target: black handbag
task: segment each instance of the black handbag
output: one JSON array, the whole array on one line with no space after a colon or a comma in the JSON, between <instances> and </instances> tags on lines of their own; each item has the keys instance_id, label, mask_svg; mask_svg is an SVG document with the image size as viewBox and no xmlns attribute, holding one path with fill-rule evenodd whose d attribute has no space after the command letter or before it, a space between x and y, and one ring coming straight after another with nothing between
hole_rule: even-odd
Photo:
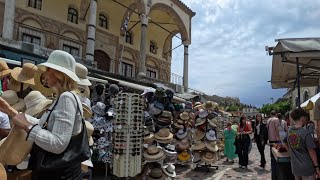
<instances>
[{"instance_id":1,"label":"black handbag","mask_svg":"<svg viewBox=\"0 0 320 180\"><path fill-rule=\"evenodd\" d=\"M89 159L91 155L89 145L86 128L85 123L82 117L82 129L80 133L71 137L70 141L65 151L60 154L55 154L44 150L40 147L34 143L31 152L31 156L29 162L29 168L42 171L47 170L52 171L50 170L61 169L66 168L82 162ZM57 101L50 112L44 125L48 122L51 113L56 106L59 100L58 97ZM77 111L81 112L76 98L74 94L72 93L77 103ZM47 127L41 127L45 129Z\"/></svg>"}]
</instances>

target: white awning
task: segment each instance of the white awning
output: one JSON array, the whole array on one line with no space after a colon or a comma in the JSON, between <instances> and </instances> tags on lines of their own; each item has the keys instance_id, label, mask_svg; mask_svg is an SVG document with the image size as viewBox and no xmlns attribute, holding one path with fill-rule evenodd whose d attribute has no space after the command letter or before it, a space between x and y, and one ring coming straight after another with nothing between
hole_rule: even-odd
<instances>
[{"instance_id":1,"label":"white awning","mask_svg":"<svg viewBox=\"0 0 320 180\"><path fill-rule=\"evenodd\" d=\"M316 103L320 98L320 93L316 94L316 95L312 97L308 100L301 104L301 108L304 108L308 110L312 110L314 107Z\"/></svg>"},{"instance_id":2,"label":"white awning","mask_svg":"<svg viewBox=\"0 0 320 180\"><path fill-rule=\"evenodd\" d=\"M19 66L21 66L21 62L19 61L9 59L5 58L1 58L0 56L0 60L2 60L6 62L7 64L11 64Z\"/></svg>"},{"instance_id":3,"label":"white awning","mask_svg":"<svg viewBox=\"0 0 320 180\"><path fill-rule=\"evenodd\" d=\"M87 76L87 79L91 81L105 84L108 84L108 81L103 79L96 78Z\"/></svg>"}]
</instances>

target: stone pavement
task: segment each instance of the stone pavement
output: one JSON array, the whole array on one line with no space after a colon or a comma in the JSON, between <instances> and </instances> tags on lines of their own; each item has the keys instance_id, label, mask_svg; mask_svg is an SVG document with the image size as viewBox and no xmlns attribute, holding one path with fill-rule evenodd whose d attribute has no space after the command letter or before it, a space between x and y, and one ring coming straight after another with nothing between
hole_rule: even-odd
<instances>
[{"instance_id":1,"label":"stone pavement","mask_svg":"<svg viewBox=\"0 0 320 180\"><path fill-rule=\"evenodd\" d=\"M266 146L265 150L265 154L267 163L266 167L263 171L259 166L260 162L260 155L257 148L256 144L253 144L251 152L249 155L249 164L248 169L240 169L238 163L238 159L236 159L234 164L227 163L225 157L215 163L218 167L218 171L213 168L192 168L189 166L182 166L176 165L177 179L192 180L231 180L235 179L252 180L267 180L271 179L270 153L269 146Z\"/></svg>"}]
</instances>

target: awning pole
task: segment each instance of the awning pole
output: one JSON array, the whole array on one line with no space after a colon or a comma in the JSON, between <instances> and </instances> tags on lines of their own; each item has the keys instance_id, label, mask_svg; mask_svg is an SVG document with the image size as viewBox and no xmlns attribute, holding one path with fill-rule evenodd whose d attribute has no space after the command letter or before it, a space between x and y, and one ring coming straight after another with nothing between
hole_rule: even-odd
<instances>
[{"instance_id":1,"label":"awning pole","mask_svg":"<svg viewBox=\"0 0 320 180\"><path fill-rule=\"evenodd\" d=\"M300 107L301 100L300 93L300 70L299 63L299 59L300 58L296 57L296 61L297 75L297 84L298 94L298 98L297 107L301 108Z\"/></svg>"}]
</instances>

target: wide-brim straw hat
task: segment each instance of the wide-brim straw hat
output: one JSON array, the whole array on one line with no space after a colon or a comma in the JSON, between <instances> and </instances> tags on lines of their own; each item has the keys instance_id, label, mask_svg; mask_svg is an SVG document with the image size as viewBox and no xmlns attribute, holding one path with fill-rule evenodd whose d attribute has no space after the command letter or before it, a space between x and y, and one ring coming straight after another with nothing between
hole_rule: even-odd
<instances>
[{"instance_id":1,"label":"wide-brim straw hat","mask_svg":"<svg viewBox=\"0 0 320 180\"><path fill-rule=\"evenodd\" d=\"M180 160L181 162L185 162L190 160L191 159L191 155L186 151L182 151L184 152L179 153L177 157L179 161Z\"/></svg>"},{"instance_id":2,"label":"wide-brim straw hat","mask_svg":"<svg viewBox=\"0 0 320 180\"><path fill-rule=\"evenodd\" d=\"M46 67L48 67L63 73L73 80L74 81L78 83L80 82L80 80L76 74L75 71L76 62L73 56L70 54L64 51L60 50L54 50L49 56L47 62L39 64L38 67L43 71L45 71Z\"/></svg>"},{"instance_id":3,"label":"wide-brim straw hat","mask_svg":"<svg viewBox=\"0 0 320 180\"><path fill-rule=\"evenodd\" d=\"M195 126L199 126L205 123L207 121L205 119L201 118L197 118L195 122Z\"/></svg>"},{"instance_id":4,"label":"wide-brim straw hat","mask_svg":"<svg viewBox=\"0 0 320 180\"><path fill-rule=\"evenodd\" d=\"M150 146L144 151L143 156L147 161L154 162L162 160L165 156L165 154L163 150L159 147L154 146Z\"/></svg>"},{"instance_id":5,"label":"wide-brim straw hat","mask_svg":"<svg viewBox=\"0 0 320 180\"><path fill-rule=\"evenodd\" d=\"M31 86L28 84L21 83L12 78L9 80L8 87L8 89L12 90L16 92L20 92L21 90L21 85L22 87L23 85L22 90L25 90L29 88Z\"/></svg>"},{"instance_id":6,"label":"wide-brim straw hat","mask_svg":"<svg viewBox=\"0 0 320 180\"><path fill-rule=\"evenodd\" d=\"M77 83L80 85L86 86L90 86L92 85L90 81L87 79L88 69L83 65L79 63L76 63L76 65L75 70L76 74L80 80L81 81Z\"/></svg>"},{"instance_id":7,"label":"wide-brim straw hat","mask_svg":"<svg viewBox=\"0 0 320 180\"><path fill-rule=\"evenodd\" d=\"M3 180L7 180L7 176L6 171L3 165L0 163L0 179Z\"/></svg>"},{"instance_id":8,"label":"wide-brim straw hat","mask_svg":"<svg viewBox=\"0 0 320 180\"><path fill-rule=\"evenodd\" d=\"M35 74L34 81L35 81L35 85L33 86L32 87L33 90L36 90L40 92L45 96L50 97L54 94L54 92L53 88L48 87L48 86L45 81L45 76L44 72L39 69Z\"/></svg>"},{"instance_id":9,"label":"wide-brim straw hat","mask_svg":"<svg viewBox=\"0 0 320 180\"><path fill-rule=\"evenodd\" d=\"M12 71L8 66L6 62L7 61L1 60L0 61L0 78L2 78L6 76L10 75L11 71Z\"/></svg>"},{"instance_id":10,"label":"wide-brim straw hat","mask_svg":"<svg viewBox=\"0 0 320 180\"><path fill-rule=\"evenodd\" d=\"M27 114L33 116L34 116L39 113L49 105L52 104L53 101L49 99L48 99L44 96L38 91L32 91L24 98L24 102L26 105L26 109L25 114Z\"/></svg>"},{"instance_id":11,"label":"wide-brim straw hat","mask_svg":"<svg viewBox=\"0 0 320 180\"><path fill-rule=\"evenodd\" d=\"M87 104L83 103L82 102L83 111L83 115L85 119L91 118L93 114L92 109L90 107L89 108Z\"/></svg>"},{"instance_id":12,"label":"wide-brim straw hat","mask_svg":"<svg viewBox=\"0 0 320 180\"><path fill-rule=\"evenodd\" d=\"M183 129L184 127L184 125L182 124L178 124L180 123L176 122L172 125L176 128L179 129Z\"/></svg>"},{"instance_id":13,"label":"wide-brim straw hat","mask_svg":"<svg viewBox=\"0 0 320 180\"><path fill-rule=\"evenodd\" d=\"M216 102L208 101L204 104L205 109L209 109L207 110L212 109L213 109L217 107L218 105Z\"/></svg>"},{"instance_id":14,"label":"wide-brim straw hat","mask_svg":"<svg viewBox=\"0 0 320 180\"><path fill-rule=\"evenodd\" d=\"M174 178L176 177L175 166L172 164L166 164L168 165L164 165L162 168L163 172L168 176Z\"/></svg>"},{"instance_id":15,"label":"wide-brim straw hat","mask_svg":"<svg viewBox=\"0 0 320 180\"><path fill-rule=\"evenodd\" d=\"M206 147L209 151L216 152L220 149L219 148L216 143L215 141L206 141L205 144Z\"/></svg>"},{"instance_id":16,"label":"wide-brim straw hat","mask_svg":"<svg viewBox=\"0 0 320 180\"><path fill-rule=\"evenodd\" d=\"M172 119L172 113L169 111L164 111L161 113L161 117Z\"/></svg>"},{"instance_id":17,"label":"wide-brim straw hat","mask_svg":"<svg viewBox=\"0 0 320 180\"><path fill-rule=\"evenodd\" d=\"M6 90L8 91L4 91L1 96L11 107L19 112L20 112L24 111L25 107L25 105L24 100L19 98L16 92L12 90Z\"/></svg>"},{"instance_id":18,"label":"wide-brim straw hat","mask_svg":"<svg viewBox=\"0 0 320 180\"><path fill-rule=\"evenodd\" d=\"M162 170L163 169L158 168L154 168L153 170L152 168L147 177L147 180L165 180L165 176Z\"/></svg>"},{"instance_id":19,"label":"wide-brim straw hat","mask_svg":"<svg viewBox=\"0 0 320 180\"><path fill-rule=\"evenodd\" d=\"M154 141L155 137L154 139L154 133L148 131L148 133L144 135L143 140L144 140L144 144L148 144Z\"/></svg>"},{"instance_id":20,"label":"wide-brim straw hat","mask_svg":"<svg viewBox=\"0 0 320 180\"><path fill-rule=\"evenodd\" d=\"M14 125L9 134L3 143L0 147L0 163L2 163L8 165L17 165L21 163L27 156L30 152L32 147L32 142L26 140L27 133L23 130L15 126Z\"/></svg>"},{"instance_id":21,"label":"wide-brim straw hat","mask_svg":"<svg viewBox=\"0 0 320 180\"><path fill-rule=\"evenodd\" d=\"M200 129L196 129L194 133L193 139L194 138L196 140L200 140L204 138L205 136L205 131L204 131Z\"/></svg>"},{"instance_id":22,"label":"wide-brim straw hat","mask_svg":"<svg viewBox=\"0 0 320 180\"><path fill-rule=\"evenodd\" d=\"M211 163L215 162L216 158L216 157L215 153L208 151L206 151L202 153L201 158L202 161L207 163Z\"/></svg>"},{"instance_id":23,"label":"wide-brim straw hat","mask_svg":"<svg viewBox=\"0 0 320 180\"><path fill-rule=\"evenodd\" d=\"M192 148L192 150L198 151L203 150L207 147L206 146L204 142L199 140L200 141L195 141L195 143Z\"/></svg>"},{"instance_id":24,"label":"wide-brim straw hat","mask_svg":"<svg viewBox=\"0 0 320 180\"><path fill-rule=\"evenodd\" d=\"M86 131L87 129L87 134L89 142L89 146L92 146L94 143L92 136L93 132L94 132L94 128L92 124L90 122L86 121L85 120Z\"/></svg>"},{"instance_id":25,"label":"wide-brim straw hat","mask_svg":"<svg viewBox=\"0 0 320 180\"><path fill-rule=\"evenodd\" d=\"M163 128L159 130L155 135L155 139L158 140L169 140L173 138L173 135L168 128Z\"/></svg>"},{"instance_id":26,"label":"wide-brim straw hat","mask_svg":"<svg viewBox=\"0 0 320 180\"><path fill-rule=\"evenodd\" d=\"M183 112L179 115L180 119L185 120L189 120L190 118L189 113L187 112Z\"/></svg>"},{"instance_id":27,"label":"wide-brim straw hat","mask_svg":"<svg viewBox=\"0 0 320 180\"><path fill-rule=\"evenodd\" d=\"M21 67L15 67L11 72L11 74L12 78L19 82L25 83L26 84L35 85L34 76L38 69L37 66L31 63L24 63L21 69Z\"/></svg>"},{"instance_id":28,"label":"wide-brim straw hat","mask_svg":"<svg viewBox=\"0 0 320 180\"><path fill-rule=\"evenodd\" d=\"M186 137L185 139L184 139L180 141L179 141L177 145L180 150L186 150L190 148L190 144L188 140L187 139Z\"/></svg>"}]
</instances>

